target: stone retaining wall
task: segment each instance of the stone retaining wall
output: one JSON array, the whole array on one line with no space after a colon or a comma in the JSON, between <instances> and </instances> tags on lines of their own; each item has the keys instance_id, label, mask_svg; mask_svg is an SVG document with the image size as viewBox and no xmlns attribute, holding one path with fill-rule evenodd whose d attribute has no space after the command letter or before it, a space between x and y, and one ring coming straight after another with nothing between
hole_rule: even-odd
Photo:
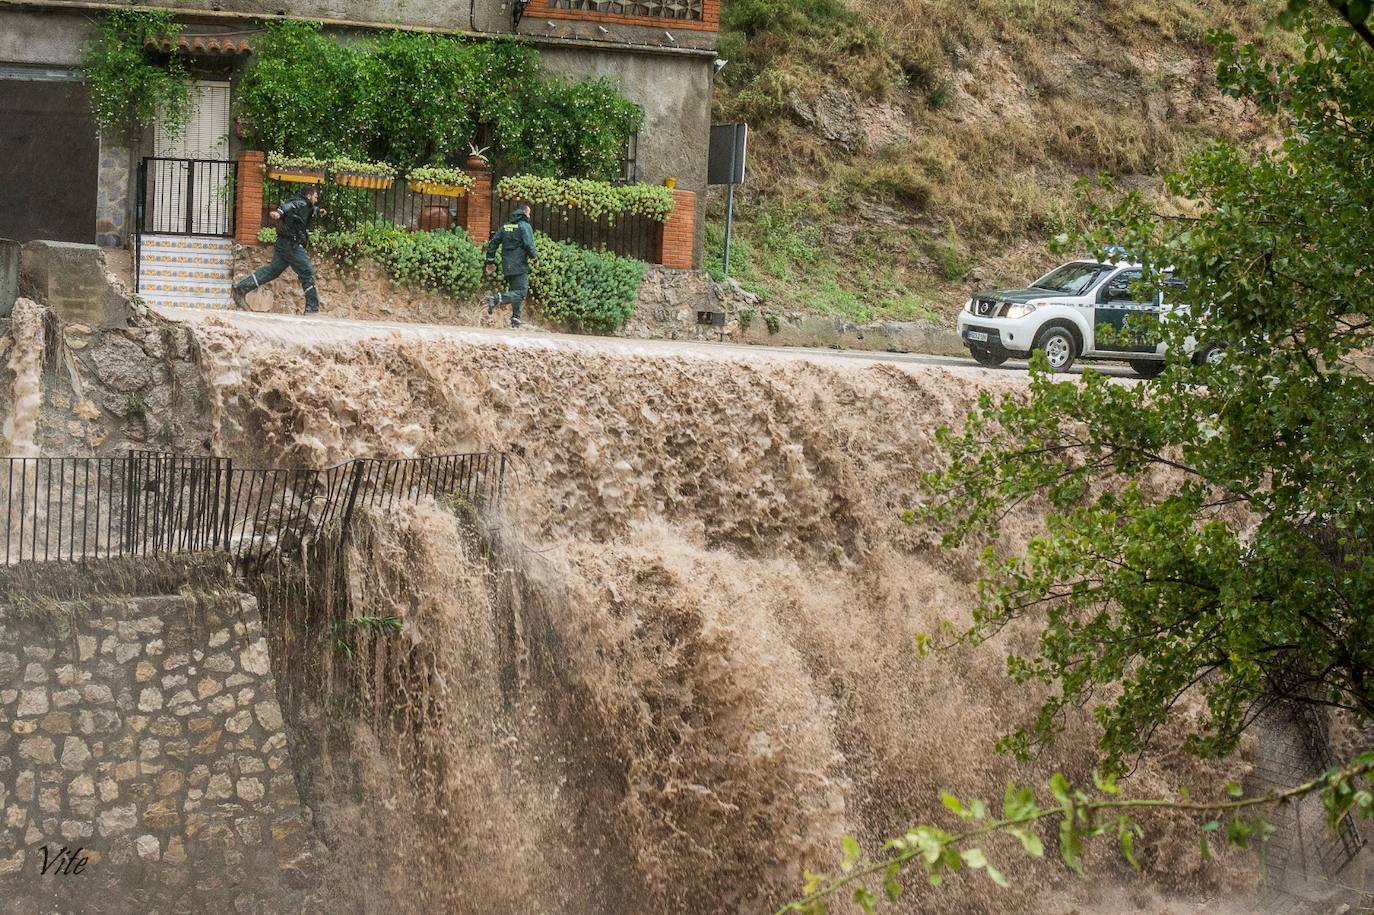
<instances>
[{"instance_id":1,"label":"stone retaining wall","mask_svg":"<svg viewBox=\"0 0 1374 915\"><path fill-rule=\"evenodd\" d=\"M52 911L55 905L85 912L300 911L301 893L310 884L307 819L299 801L261 624L253 600L231 591L208 595L88 599L75 603L7 601L0 609L0 894L7 912ZM45 848L50 863L68 849L68 870L42 872Z\"/></svg>"}]
</instances>

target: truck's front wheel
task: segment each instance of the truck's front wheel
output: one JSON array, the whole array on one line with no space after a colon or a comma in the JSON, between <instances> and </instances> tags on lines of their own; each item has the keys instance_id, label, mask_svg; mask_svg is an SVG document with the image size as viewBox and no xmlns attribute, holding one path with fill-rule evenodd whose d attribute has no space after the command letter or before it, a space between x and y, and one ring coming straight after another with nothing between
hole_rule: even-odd
<instances>
[{"instance_id":1,"label":"truck's front wheel","mask_svg":"<svg viewBox=\"0 0 1374 915\"><path fill-rule=\"evenodd\" d=\"M997 367L1006 362L1009 356L1005 350L999 349L989 349L975 346L970 348L971 357L980 365L987 367Z\"/></svg>"},{"instance_id":2,"label":"truck's front wheel","mask_svg":"<svg viewBox=\"0 0 1374 915\"><path fill-rule=\"evenodd\" d=\"M1078 354L1078 345L1074 335L1069 329L1061 326L1053 326L1042 331L1035 343L1034 348L1044 352L1053 371L1057 373L1069 372Z\"/></svg>"}]
</instances>

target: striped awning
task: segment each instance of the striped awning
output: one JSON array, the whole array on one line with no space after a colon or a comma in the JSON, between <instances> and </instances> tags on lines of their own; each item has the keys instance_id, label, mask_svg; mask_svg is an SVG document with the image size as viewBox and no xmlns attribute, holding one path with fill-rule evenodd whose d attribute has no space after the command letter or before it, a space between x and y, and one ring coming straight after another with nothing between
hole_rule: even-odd
<instances>
[{"instance_id":1,"label":"striped awning","mask_svg":"<svg viewBox=\"0 0 1374 915\"><path fill-rule=\"evenodd\" d=\"M175 51L182 53L208 55L242 55L251 53L250 42L245 38L216 35L194 35L182 34L177 36L175 43L170 39L146 39L145 46L158 49L168 53Z\"/></svg>"}]
</instances>

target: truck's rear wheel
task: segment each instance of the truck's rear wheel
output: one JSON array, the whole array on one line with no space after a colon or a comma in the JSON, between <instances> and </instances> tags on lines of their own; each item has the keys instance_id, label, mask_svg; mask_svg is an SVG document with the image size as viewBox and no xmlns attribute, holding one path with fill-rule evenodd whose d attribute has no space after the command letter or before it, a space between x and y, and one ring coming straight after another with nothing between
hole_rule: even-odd
<instances>
[{"instance_id":1,"label":"truck's rear wheel","mask_svg":"<svg viewBox=\"0 0 1374 915\"><path fill-rule=\"evenodd\" d=\"M1044 352L1053 371L1057 373L1063 373L1069 371L1078 355L1078 345L1074 335L1067 327L1053 326L1042 331L1035 343L1034 348Z\"/></svg>"},{"instance_id":2,"label":"truck's rear wheel","mask_svg":"<svg viewBox=\"0 0 1374 915\"><path fill-rule=\"evenodd\" d=\"M993 367L999 366L1007 361L1009 355L1004 349L990 349L976 346L969 349L972 357L980 366Z\"/></svg>"},{"instance_id":3,"label":"truck's rear wheel","mask_svg":"<svg viewBox=\"0 0 1374 915\"><path fill-rule=\"evenodd\" d=\"M1164 371L1165 365L1164 361L1146 360L1130 360L1128 363L1132 370L1138 375L1143 378L1148 379L1156 377Z\"/></svg>"}]
</instances>

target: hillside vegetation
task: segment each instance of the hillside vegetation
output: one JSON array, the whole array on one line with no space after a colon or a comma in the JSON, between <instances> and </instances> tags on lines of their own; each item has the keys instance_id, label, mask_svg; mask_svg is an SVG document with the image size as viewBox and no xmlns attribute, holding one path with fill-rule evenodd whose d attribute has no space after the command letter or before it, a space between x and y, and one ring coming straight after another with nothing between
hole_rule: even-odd
<instances>
[{"instance_id":1,"label":"hillside vegetation","mask_svg":"<svg viewBox=\"0 0 1374 915\"><path fill-rule=\"evenodd\" d=\"M1188 153L1216 139L1258 144L1268 136L1267 125L1217 90L1207 32L1219 27L1262 42L1291 40L1264 29L1282 3L1239 0L896 0L725 0L721 56L730 60L716 83L715 120L751 124L749 184L738 191L730 276L765 296L772 308L835 312L853 319L936 317L947 324L972 286L1024 281L1052 262L1046 239L1077 224L1083 211L1073 192L1076 180L1110 172L1121 186L1151 188ZM708 266L719 277L724 207L714 194L708 224Z\"/></svg>"}]
</instances>

